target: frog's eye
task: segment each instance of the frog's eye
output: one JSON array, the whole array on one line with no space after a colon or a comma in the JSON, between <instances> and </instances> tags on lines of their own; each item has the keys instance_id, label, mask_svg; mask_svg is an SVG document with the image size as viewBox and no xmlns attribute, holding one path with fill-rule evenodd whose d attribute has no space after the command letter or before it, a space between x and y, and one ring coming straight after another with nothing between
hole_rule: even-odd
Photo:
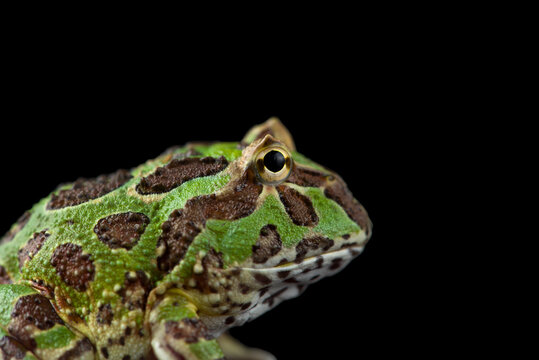
<instances>
[{"instance_id":1,"label":"frog's eye","mask_svg":"<svg viewBox=\"0 0 539 360\"><path fill-rule=\"evenodd\" d=\"M262 183L269 185L275 185L283 182L287 179L291 172L293 163L291 155L285 148L278 146L272 146L274 147L269 147L262 150L257 154L254 163L256 172Z\"/></svg>"}]
</instances>

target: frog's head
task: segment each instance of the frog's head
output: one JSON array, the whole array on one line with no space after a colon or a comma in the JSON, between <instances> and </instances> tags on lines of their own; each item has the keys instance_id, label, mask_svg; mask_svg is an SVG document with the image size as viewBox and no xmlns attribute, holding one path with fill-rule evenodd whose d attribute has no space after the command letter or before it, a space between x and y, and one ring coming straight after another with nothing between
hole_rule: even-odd
<instances>
[{"instance_id":1,"label":"frog's head","mask_svg":"<svg viewBox=\"0 0 539 360\"><path fill-rule=\"evenodd\" d=\"M364 208L353 196L340 176L334 172L308 159L296 151L292 136L278 119L272 118L263 124L256 126L247 133L242 142L245 147L240 161L236 162L231 170L236 178L252 172L251 181L260 187L256 211L264 215L265 223L258 223L259 233L255 243L250 245L251 255L241 264L241 268L251 268L254 272L267 275L276 274L278 278L291 280L289 276L284 275L299 270L306 274L316 267L326 270L338 270L361 251L371 235L372 224ZM320 277L333 271L320 271ZM304 276L296 281L305 282ZM314 279L312 274L306 278Z\"/></svg>"},{"instance_id":2,"label":"frog's head","mask_svg":"<svg viewBox=\"0 0 539 360\"><path fill-rule=\"evenodd\" d=\"M353 196L342 179L335 173L308 159L296 151L292 136L279 120L273 118L251 129L240 143L234 145L237 156L227 156L230 162L224 172L229 178L228 183L214 194L190 200L182 212L181 217L191 216L191 220L201 217L205 217L203 230L197 236L188 252L197 258L191 262L194 275L193 286L215 301L210 305L226 314L229 303L236 304L249 313L249 319L254 317L285 299L296 296L309 284L338 271L361 252L371 234L371 223L365 210ZM193 226L198 220L184 226L197 232L200 226ZM221 294L220 288L227 289ZM211 293L220 292L219 296Z\"/></svg>"}]
</instances>

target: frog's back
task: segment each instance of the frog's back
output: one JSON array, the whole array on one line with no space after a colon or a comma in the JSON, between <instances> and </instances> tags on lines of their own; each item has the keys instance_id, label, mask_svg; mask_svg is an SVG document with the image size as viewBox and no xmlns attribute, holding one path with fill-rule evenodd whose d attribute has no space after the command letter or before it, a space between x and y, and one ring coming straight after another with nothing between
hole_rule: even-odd
<instances>
[{"instance_id":1,"label":"frog's back","mask_svg":"<svg viewBox=\"0 0 539 360\"><path fill-rule=\"evenodd\" d=\"M237 143L215 143L211 144L193 144L170 149L160 156L131 170L122 170L90 179L78 179L74 183L63 185L24 214L0 241L0 284L26 284L36 289L41 295L54 301L57 306L56 310L63 320L99 345L110 355L117 348L140 348L139 354L145 353L144 348L149 349L149 339L143 326L146 303L149 293L162 278L164 273L158 267L156 248L161 227L173 210L181 208L190 198L215 192L228 181L229 176L221 173L241 152Z\"/></svg>"}]
</instances>

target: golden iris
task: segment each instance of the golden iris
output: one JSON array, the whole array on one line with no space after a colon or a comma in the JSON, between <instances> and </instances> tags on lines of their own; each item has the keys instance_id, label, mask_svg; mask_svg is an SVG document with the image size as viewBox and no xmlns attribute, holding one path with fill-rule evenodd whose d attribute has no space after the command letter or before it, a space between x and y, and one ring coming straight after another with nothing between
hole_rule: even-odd
<instances>
[{"instance_id":1,"label":"golden iris","mask_svg":"<svg viewBox=\"0 0 539 360\"><path fill-rule=\"evenodd\" d=\"M255 169L260 180L267 185L274 185L282 183L287 179L291 172L293 164L291 154L284 147L278 146L271 146L261 150L255 157Z\"/></svg>"}]
</instances>

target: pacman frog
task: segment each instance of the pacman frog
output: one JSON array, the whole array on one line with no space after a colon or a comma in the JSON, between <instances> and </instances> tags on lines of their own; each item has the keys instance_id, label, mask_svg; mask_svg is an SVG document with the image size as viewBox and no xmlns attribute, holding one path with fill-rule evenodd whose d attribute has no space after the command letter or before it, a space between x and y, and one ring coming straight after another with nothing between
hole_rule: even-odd
<instances>
[{"instance_id":1,"label":"pacman frog","mask_svg":"<svg viewBox=\"0 0 539 360\"><path fill-rule=\"evenodd\" d=\"M291 134L278 119L274 118L252 128L240 142L189 143L184 146L171 148L156 158L134 168L62 185L27 211L0 241L0 359L108 359L112 360L171 359L203 360L236 359L270 360L276 358L264 351L246 347L228 335L228 329L254 319L285 300L300 295L308 285L339 271L361 252L371 235L372 224L365 210L350 192L341 177L297 152Z\"/></svg>"}]
</instances>

